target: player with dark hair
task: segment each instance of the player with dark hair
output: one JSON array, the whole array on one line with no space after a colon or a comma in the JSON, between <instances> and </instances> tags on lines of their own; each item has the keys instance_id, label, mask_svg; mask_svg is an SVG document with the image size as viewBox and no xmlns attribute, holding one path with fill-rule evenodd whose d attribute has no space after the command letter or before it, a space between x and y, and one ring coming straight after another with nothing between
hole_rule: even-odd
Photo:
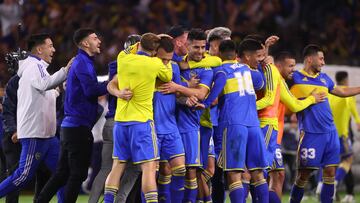
<instances>
[{"instance_id":1,"label":"player with dark hair","mask_svg":"<svg viewBox=\"0 0 360 203\"><path fill-rule=\"evenodd\" d=\"M299 129L301 133L298 158L298 173L291 192L291 203L300 202L303 196L305 186L312 171L321 168L323 169L323 184L321 194L321 202L332 202L333 200L336 168L340 161L340 147L339 140L328 100L313 105L297 114L299 125ZM304 68L299 71L295 71L293 75L293 80L294 84L291 88L291 92L298 98L304 98L308 96L315 90L321 92L330 93L340 97L354 96L360 93L360 87L340 87L335 85L328 75L320 71L325 64L324 53L320 47L316 45L310 44L304 48L303 54L304 58Z\"/></svg>"},{"instance_id":2,"label":"player with dark hair","mask_svg":"<svg viewBox=\"0 0 360 203\"><path fill-rule=\"evenodd\" d=\"M265 145L264 137L262 132L258 132L254 134L257 140L263 144L259 144L259 151L258 153L262 154L261 158L258 160L250 158L248 161L254 161L255 167L253 163L247 165L247 169L250 174L250 189L253 199L257 200L259 198L263 201L268 201L269 197L268 186L264 178L263 169L268 168L268 161L266 153L267 153ZM254 78L262 77L262 73L256 69L258 65L264 58L264 52L262 44L258 41L253 39L244 39L239 45L237 49L237 53L241 63L247 64L251 70L251 77ZM266 83L262 80L253 80L258 82L253 84L257 92L264 86L256 83L264 84ZM247 195L247 188L243 188L245 189L245 198ZM255 105L258 109L258 100ZM258 139L258 134L262 137ZM260 124L261 127L261 121ZM247 177L244 178L247 179Z\"/></svg>"},{"instance_id":3,"label":"player with dark hair","mask_svg":"<svg viewBox=\"0 0 360 203\"><path fill-rule=\"evenodd\" d=\"M101 42L94 30L89 28L81 28L75 31L73 38L74 42L79 49L71 68L66 83L67 87L64 107L65 111L65 116L62 122L60 135L61 139L61 151L57 169L55 173L50 179L40 194L37 202L49 202L54 194L60 187L65 186L65 202L71 203L76 202L82 181L86 180L88 168L90 163L93 141L91 130L96 122L98 111L98 97L107 93L106 86L108 82L98 83L95 70L93 63L95 55L100 53L100 46Z\"/></svg>"},{"instance_id":4,"label":"player with dark hair","mask_svg":"<svg viewBox=\"0 0 360 203\"><path fill-rule=\"evenodd\" d=\"M285 115L286 108L293 112L297 112L301 111L311 105L318 102L322 102L325 97L325 93L317 93L313 92L307 99L299 100L291 94L285 81L286 80L291 80L294 71L296 63L295 58L291 53L287 52L281 52L275 56L275 65L279 71L281 76L280 91L280 101L278 110L277 114L278 122L278 132L276 141L275 145L274 156L274 160L270 167L269 174L269 190L270 202L281 202L283 184L285 176L281 150L280 146L283 134L284 119Z\"/></svg>"},{"instance_id":5,"label":"player with dark hair","mask_svg":"<svg viewBox=\"0 0 360 203\"><path fill-rule=\"evenodd\" d=\"M154 92L154 99L153 103L154 107L154 120L158 141L160 157L160 162L159 173L157 183L158 183L159 199L162 202L182 202L183 196L184 179L186 170L185 165L185 155L182 140L177 126L176 115L176 94L163 94L159 91ZM156 56L161 59L164 64L172 68L173 77L172 81L178 84L181 83L179 66L176 63L172 61L173 57L174 47L173 40L170 36L162 35L160 41ZM170 183L174 181L174 184Z\"/></svg>"},{"instance_id":6,"label":"player with dark hair","mask_svg":"<svg viewBox=\"0 0 360 203\"><path fill-rule=\"evenodd\" d=\"M50 171L55 172L56 164L59 154L59 140L55 137L56 127L56 108L55 103L58 92L54 89L66 79L72 59L66 67L62 68L52 75L47 72L47 68L52 61L53 55L55 51L50 35L46 34L33 34L28 40L28 47L30 51L30 56L19 62L19 69L17 73L19 77L19 85L17 91L17 97L22 99L17 104L17 127L17 137L13 139L19 139L21 146L21 153L18 168L7 178L0 184L0 198L13 191L22 189L32 178L37 171L40 164L45 164ZM62 195L58 195L60 203L64 201ZM43 188L36 188L38 192ZM38 193L36 193L34 199L36 200Z\"/></svg>"}]
</instances>

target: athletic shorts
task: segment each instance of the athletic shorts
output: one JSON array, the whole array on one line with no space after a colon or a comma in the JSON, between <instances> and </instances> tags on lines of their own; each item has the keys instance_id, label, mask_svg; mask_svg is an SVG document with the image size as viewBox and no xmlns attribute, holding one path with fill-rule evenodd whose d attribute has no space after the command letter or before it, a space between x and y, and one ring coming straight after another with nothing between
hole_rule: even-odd
<instances>
[{"instance_id":1,"label":"athletic shorts","mask_svg":"<svg viewBox=\"0 0 360 203\"><path fill-rule=\"evenodd\" d=\"M244 171L246 167L249 171L256 170L261 170L267 168L268 164L266 158L266 151L264 139L262 132L260 127L250 127L242 125L229 125L224 131L222 145L222 151L219 158L218 163L221 168L225 171Z\"/></svg>"},{"instance_id":2,"label":"athletic shorts","mask_svg":"<svg viewBox=\"0 0 360 203\"><path fill-rule=\"evenodd\" d=\"M223 132L225 128L225 125L221 124L217 125L219 126L214 126L213 129L214 130L213 137L214 146L215 156L216 160L218 160L220 152L221 152L222 146L222 140Z\"/></svg>"},{"instance_id":3,"label":"athletic shorts","mask_svg":"<svg viewBox=\"0 0 360 203\"><path fill-rule=\"evenodd\" d=\"M276 147L274 153L274 159L272 163L271 165L270 163L270 171L282 170L286 170L284 168L283 162L283 159L281 151L281 146L278 144L276 144Z\"/></svg>"},{"instance_id":4,"label":"athletic shorts","mask_svg":"<svg viewBox=\"0 0 360 203\"><path fill-rule=\"evenodd\" d=\"M353 154L352 145L350 138L341 136L340 138L339 136L340 148L340 153L341 159L344 159L352 155Z\"/></svg>"},{"instance_id":5,"label":"athletic shorts","mask_svg":"<svg viewBox=\"0 0 360 203\"><path fill-rule=\"evenodd\" d=\"M207 168L208 161L208 157L215 157L214 146L212 138L213 133L213 129L211 128L200 126L200 135L201 147L200 152L201 150L201 156L202 166L203 168Z\"/></svg>"},{"instance_id":6,"label":"athletic shorts","mask_svg":"<svg viewBox=\"0 0 360 203\"><path fill-rule=\"evenodd\" d=\"M194 130L192 131L180 133L183 143L185 154L185 166L190 167L201 167L202 165L201 155L200 150L200 130Z\"/></svg>"},{"instance_id":7,"label":"athletic shorts","mask_svg":"<svg viewBox=\"0 0 360 203\"><path fill-rule=\"evenodd\" d=\"M114 146L113 151L113 158L123 162L131 161L135 164L151 161L159 159L158 145L154 125L152 121L146 122L132 122L130 125L126 122L115 122L113 133Z\"/></svg>"},{"instance_id":8,"label":"athletic shorts","mask_svg":"<svg viewBox=\"0 0 360 203\"><path fill-rule=\"evenodd\" d=\"M277 147L277 137L278 131L273 128L273 125L267 125L263 127L262 130L264 137L266 149L266 158L270 168L272 167L272 165L275 161L275 155Z\"/></svg>"},{"instance_id":9,"label":"athletic shorts","mask_svg":"<svg viewBox=\"0 0 360 203\"><path fill-rule=\"evenodd\" d=\"M164 134L157 134L158 144L158 148L160 152L160 161L169 161L175 157L184 156L184 154L185 156L183 143L179 132L174 132L176 133Z\"/></svg>"},{"instance_id":10,"label":"athletic shorts","mask_svg":"<svg viewBox=\"0 0 360 203\"><path fill-rule=\"evenodd\" d=\"M340 161L340 144L338 135L335 129L331 131L326 133L312 133L301 131L300 138L298 150L298 155L297 159L299 169L304 168L317 169L321 167L333 166L337 166Z\"/></svg>"}]
</instances>

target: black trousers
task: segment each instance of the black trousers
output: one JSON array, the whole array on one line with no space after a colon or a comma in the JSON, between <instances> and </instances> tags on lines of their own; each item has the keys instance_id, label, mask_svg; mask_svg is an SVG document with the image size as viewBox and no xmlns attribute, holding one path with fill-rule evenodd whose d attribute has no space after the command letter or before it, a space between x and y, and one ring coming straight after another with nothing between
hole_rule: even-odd
<instances>
[{"instance_id":1,"label":"black trousers","mask_svg":"<svg viewBox=\"0 0 360 203\"><path fill-rule=\"evenodd\" d=\"M12 133L5 133L2 139L2 149L4 153L5 157L6 167L6 175L8 176L12 174L18 167L19 159L20 159L21 147L20 142L14 144L11 139L12 135ZM11 193L9 193L6 197L6 203L18 203L19 195L19 191L15 191Z\"/></svg>"},{"instance_id":2,"label":"black trousers","mask_svg":"<svg viewBox=\"0 0 360 203\"><path fill-rule=\"evenodd\" d=\"M90 128L84 127L62 127L60 134L61 150L59 159L56 171L47 183L41 192L36 201L36 202L41 203L48 203L58 190L60 188L65 185L64 198L64 202L69 203L75 203L77 199L80 189L82 182L86 179L88 170L90 163L93 141L93 137Z\"/></svg>"}]
</instances>

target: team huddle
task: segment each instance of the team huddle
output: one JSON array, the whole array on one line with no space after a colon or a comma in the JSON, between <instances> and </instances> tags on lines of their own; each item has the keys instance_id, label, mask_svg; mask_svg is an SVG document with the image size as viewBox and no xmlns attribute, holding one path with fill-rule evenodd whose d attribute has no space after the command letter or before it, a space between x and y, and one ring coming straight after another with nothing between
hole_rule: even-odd
<instances>
[{"instance_id":1,"label":"team huddle","mask_svg":"<svg viewBox=\"0 0 360 203\"><path fill-rule=\"evenodd\" d=\"M284 167L280 148L283 133L284 117L287 112L296 112L300 134L298 150L298 173L290 195L290 203L301 202L306 184L313 169L323 169L320 202L332 202L337 182L334 177L340 169L349 171L349 164L341 165L338 169L346 140L340 140L329 103L328 94L344 97L349 97L360 93L360 87L336 86L330 77L320 70L325 65L324 53L319 46L312 44L306 46L303 51L303 69L295 71L295 57L289 52L283 51L270 56L268 49L280 39L276 35L265 39L258 35L248 35L238 44L231 40L231 32L228 28L218 27L206 32L196 28L188 31L180 26L174 26L165 34L146 33L141 36L131 35L125 45L125 49L118 54L116 61L109 64L110 82L97 83L93 67L88 68L96 54L100 53L100 42L93 29L80 29L75 33L74 40L79 49L78 55L63 68L43 91L50 89L65 80L67 73L67 85L65 93L65 117L61 125L61 142L60 157L53 175L36 198L36 202L48 202L56 191L64 190L63 202L75 202L78 192L76 188L84 178L84 171L90 159L85 153L91 151L92 140L90 131L96 120L96 100L99 95L109 94L107 119L111 120L110 128L113 133L111 149L112 153L112 167L101 187L93 190L104 191L104 203L115 203L119 191L125 186L120 181L130 169L142 171L141 186L142 202L224 202L225 188L228 189L231 202L246 202L250 192L253 203L281 203L284 175ZM74 139L86 139L85 145L71 145ZM90 202L97 202L100 196L90 193ZM86 98L92 98L90 103L85 102ZM27 114L19 114L23 120ZM32 147L31 142L25 146Z\"/></svg>"}]
</instances>

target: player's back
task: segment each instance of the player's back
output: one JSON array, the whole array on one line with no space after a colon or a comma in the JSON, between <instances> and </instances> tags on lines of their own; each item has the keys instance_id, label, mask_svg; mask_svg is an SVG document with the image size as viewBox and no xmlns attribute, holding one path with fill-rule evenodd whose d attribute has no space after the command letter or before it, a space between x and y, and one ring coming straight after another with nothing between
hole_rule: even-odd
<instances>
[{"instance_id":1,"label":"player's back","mask_svg":"<svg viewBox=\"0 0 360 203\"><path fill-rule=\"evenodd\" d=\"M164 94L160 92L156 89L156 91L154 94L153 102L154 112L154 117L156 132L159 134L167 134L171 133L176 132L178 131L177 127L176 118L176 94ZM172 70L172 81L178 84L180 84L180 72L179 67L176 62L171 62ZM162 84L160 83L162 82L157 81L159 84L156 85Z\"/></svg>"},{"instance_id":2,"label":"player's back","mask_svg":"<svg viewBox=\"0 0 360 203\"><path fill-rule=\"evenodd\" d=\"M219 118L219 122L225 122L224 124L232 125L235 124L241 124L247 126L259 126L259 122L256 107L256 101L252 78L250 69L247 65L243 64L235 63L225 63L222 67L227 74L227 78L223 93L219 100L218 106L220 110Z\"/></svg>"},{"instance_id":3,"label":"player's back","mask_svg":"<svg viewBox=\"0 0 360 203\"><path fill-rule=\"evenodd\" d=\"M171 81L172 75L171 68L164 65L160 59L154 57L154 58L143 55L128 54L126 55L119 55L118 60L118 82L120 90L127 88L131 90L133 94L133 96L129 102L121 99L117 99L117 107L115 120L124 122L131 121L137 121L144 122L148 120L153 120L153 107L152 103L155 87L156 77L165 82Z\"/></svg>"}]
</instances>

